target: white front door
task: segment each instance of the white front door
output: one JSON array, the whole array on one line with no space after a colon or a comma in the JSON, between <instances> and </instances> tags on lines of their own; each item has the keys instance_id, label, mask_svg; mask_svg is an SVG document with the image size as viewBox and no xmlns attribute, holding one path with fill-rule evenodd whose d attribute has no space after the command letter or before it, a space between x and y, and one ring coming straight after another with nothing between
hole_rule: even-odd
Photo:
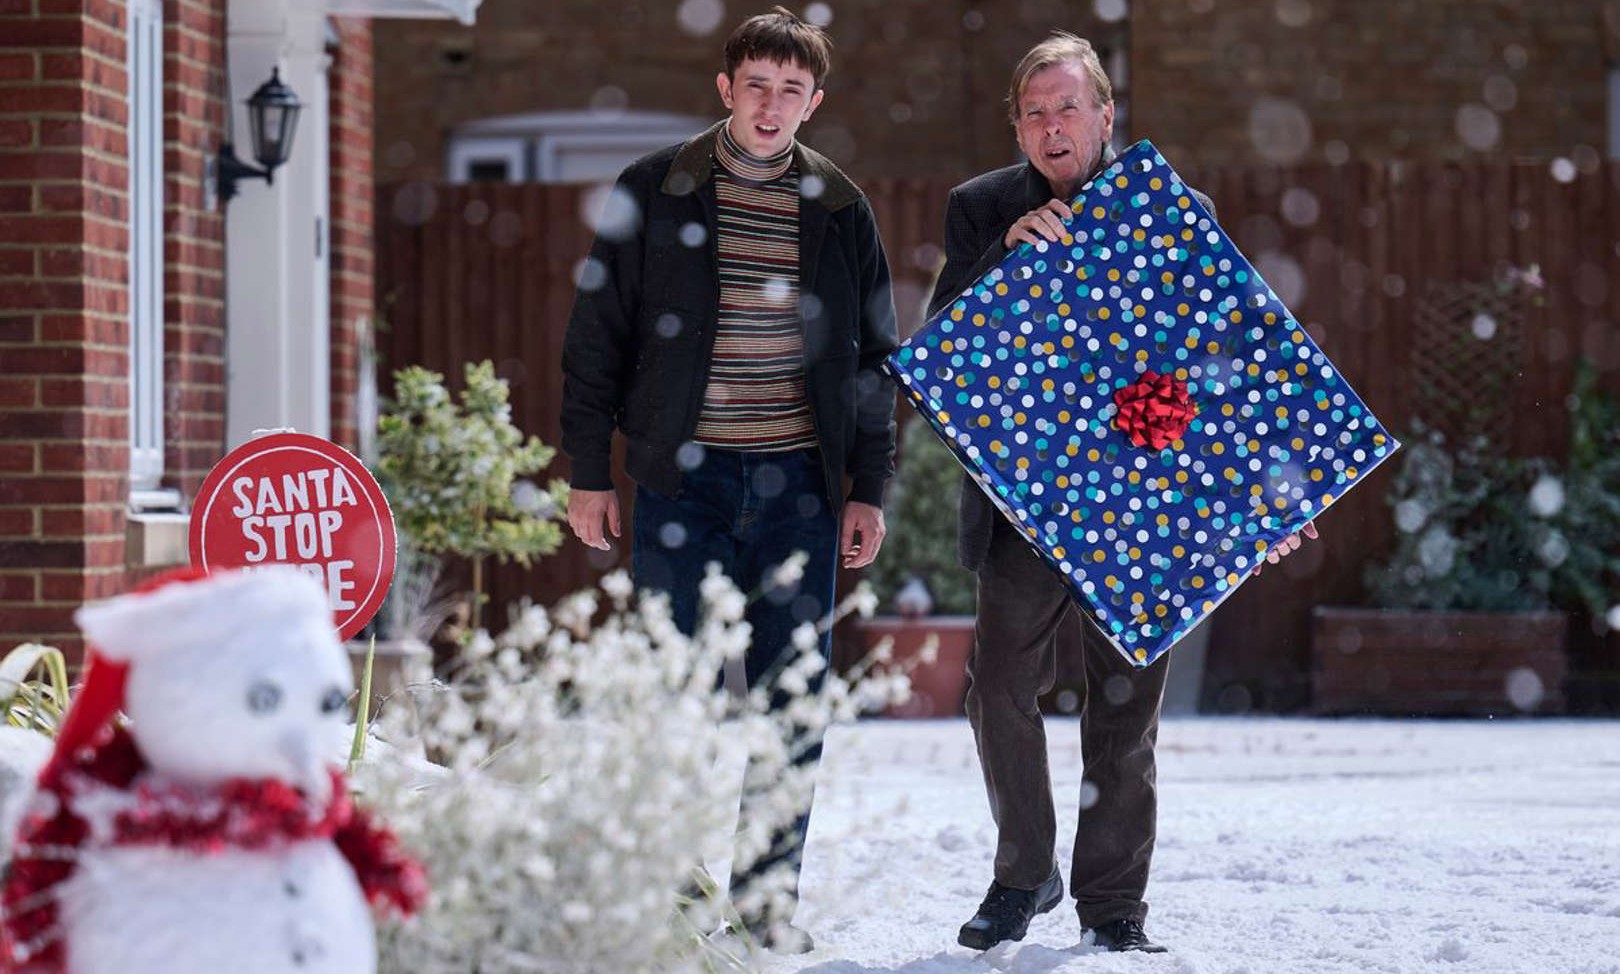
<instances>
[{"instance_id":1,"label":"white front door","mask_svg":"<svg viewBox=\"0 0 1620 974\"><path fill-rule=\"evenodd\" d=\"M246 441L255 429L290 427L320 436L330 435L330 409L328 67L325 12L320 4L306 0L232 0L229 13L228 62L237 157L254 165L247 99L276 69L303 105L288 161L274 171L272 186L251 178L238 184L238 195L226 205L227 321L227 449Z\"/></svg>"}]
</instances>

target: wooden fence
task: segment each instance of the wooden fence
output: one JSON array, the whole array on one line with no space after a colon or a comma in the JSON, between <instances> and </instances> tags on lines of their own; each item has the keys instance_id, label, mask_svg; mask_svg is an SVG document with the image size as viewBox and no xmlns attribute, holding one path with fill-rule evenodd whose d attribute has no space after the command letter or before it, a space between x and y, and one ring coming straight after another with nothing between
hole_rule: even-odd
<instances>
[{"instance_id":1,"label":"wooden fence","mask_svg":"<svg viewBox=\"0 0 1620 974\"><path fill-rule=\"evenodd\" d=\"M1561 161L1554 164L1354 164L1297 168L1182 170L1217 203L1220 220L1379 417L1400 432L1410 415L1411 335L1427 296L1462 285L1495 283L1510 269L1539 268L1542 287L1519 292L1523 326L1513 347L1517 362L1500 441L1517 454L1563 456L1568 429L1565 404L1575 359L1584 355L1600 364L1606 388L1620 388L1620 164L1603 164L1585 171ZM378 298L386 329L378 340L385 368L416 363L455 375L465 361L490 358L512 383L515 421L552 445L559 441L560 357L574 270L589 246L587 187L411 184L380 189ZM1363 565L1387 551L1394 528L1383 498L1397 465L1391 462L1319 520L1323 538L1242 588L1215 617L1205 703L1223 709L1294 710L1309 702L1309 609L1316 604L1355 604L1361 600ZM903 330L914 329L938 262L946 182L876 178L866 182L893 270ZM525 593L545 602L587 584L624 555L603 556L572 543L536 569L497 571L492 590L494 612ZM1589 662L1620 670L1620 640L1586 641Z\"/></svg>"}]
</instances>

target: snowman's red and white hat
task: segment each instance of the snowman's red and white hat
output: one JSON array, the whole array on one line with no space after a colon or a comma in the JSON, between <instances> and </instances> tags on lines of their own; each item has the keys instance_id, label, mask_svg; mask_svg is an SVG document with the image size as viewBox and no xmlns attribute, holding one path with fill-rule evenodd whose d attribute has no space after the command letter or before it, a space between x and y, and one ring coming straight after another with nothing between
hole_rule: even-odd
<instances>
[{"instance_id":1,"label":"snowman's red and white hat","mask_svg":"<svg viewBox=\"0 0 1620 974\"><path fill-rule=\"evenodd\" d=\"M320 583L291 567L271 566L263 569L210 572L188 567L161 575L130 593L79 608L74 616L88 643L86 677L58 735L55 753L59 758L89 744L125 705L125 686L130 667L179 647L227 644L233 635L256 628L272 628L290 618L329 612L326 595Z\"/></svg>"}]
</instances>

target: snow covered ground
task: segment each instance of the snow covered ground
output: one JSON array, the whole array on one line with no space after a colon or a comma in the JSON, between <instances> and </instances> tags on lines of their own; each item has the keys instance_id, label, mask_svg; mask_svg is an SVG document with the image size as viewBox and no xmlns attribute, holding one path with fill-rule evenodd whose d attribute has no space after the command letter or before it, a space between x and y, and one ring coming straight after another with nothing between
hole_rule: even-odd
<instances>
[{"instance_id":1,"label":"snow covered ground","mask_svg":"<svg viewBox=\"0 0 1620 974\"><path fill-rule=\"evenodd\" d=\"M807 854L800 922L818 939L818 950L799 958L771 958L767 971L824 974L1066 974L1124 972L1179 974L1362 974L1366 972L1620 974L1620 723L1596 721L1344 721L1190 718L1165 720L1159 748L1160 836L1149 896L1149 934L1172 948L1171 955L1105 955L1083 945L1071 904L1035 920L1025 941L978 954L955 945L956 928L971 915L989 882L994 838L967 723L870 721L837 731L830 741ZM1065 879L1079 784L1078 723L1048 720Z\"/></svg>"}]
</instances>

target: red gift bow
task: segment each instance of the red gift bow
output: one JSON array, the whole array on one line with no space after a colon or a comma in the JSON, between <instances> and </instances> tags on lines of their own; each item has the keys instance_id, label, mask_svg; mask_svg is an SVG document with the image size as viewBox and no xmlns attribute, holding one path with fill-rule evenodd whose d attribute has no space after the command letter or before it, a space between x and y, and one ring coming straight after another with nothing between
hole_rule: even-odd
<instances>
[{"instance_id":1,"label":"red gift bow","mask_svg":"<svg viewBox=\"0 0 1620 974\"><path fill-rule=\"evenodd\" d=\"M1197 407L1190 399L1185 382L1149 370L1142 373L1137 382L1116 391L1114 400L1118 408L1114 421L1115 426L1129 435L1137 447L1149 446L1157 452L1181 436L1197 413Z\"/></svg>"}]
</instances>

